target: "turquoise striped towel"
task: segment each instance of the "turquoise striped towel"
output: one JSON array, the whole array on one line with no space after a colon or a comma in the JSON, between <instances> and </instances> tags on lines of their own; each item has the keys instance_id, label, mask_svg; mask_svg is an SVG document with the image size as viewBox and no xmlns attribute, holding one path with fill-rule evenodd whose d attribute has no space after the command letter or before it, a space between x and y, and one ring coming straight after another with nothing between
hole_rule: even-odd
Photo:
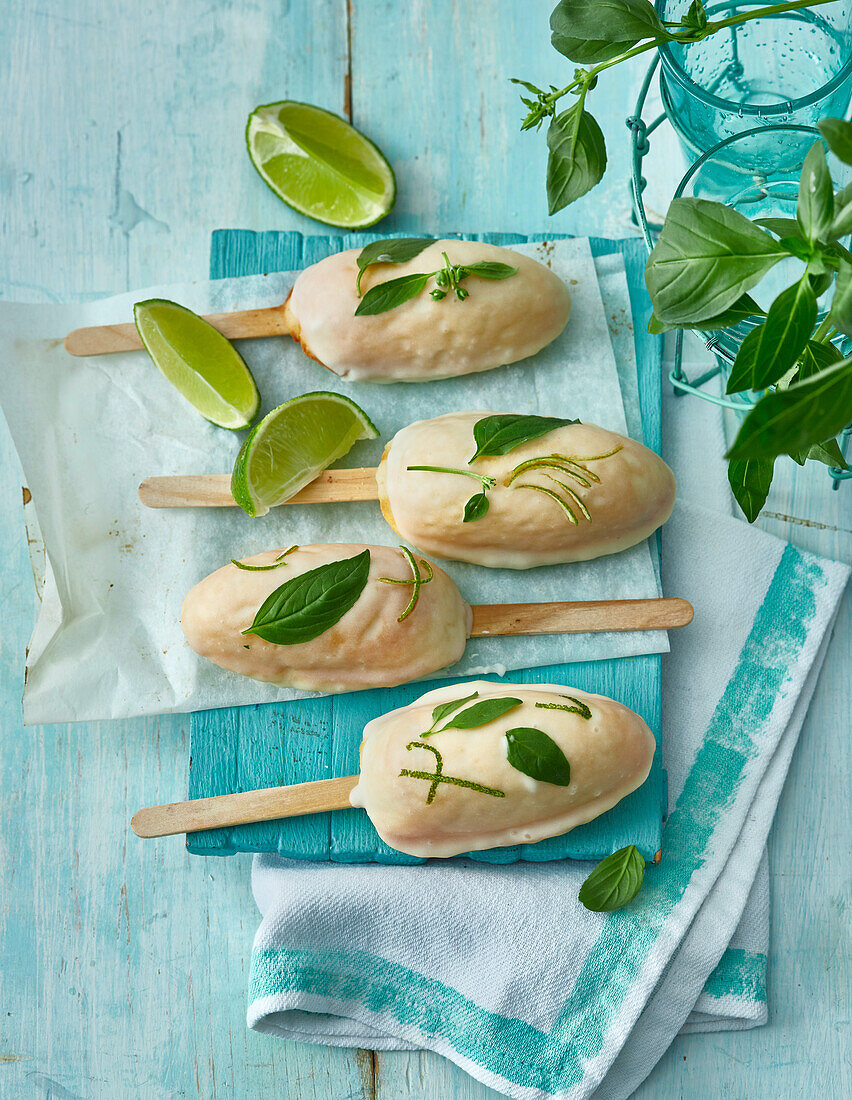
<instances>
[{"instance_id":1,"label":"turquoise striped towel","mask_svg":"<svg viewBox=\"0 0 852 1100\"><path fill-rule=\"evenodd\" d=\"M613 914L588 913L576 899L590 865L573 863L489 866L458 860L405 867L295 864L270 855L256 856L252 885L262 916L252 955L248 1024L259 1031L299 1040L384 1049L427 1048L443 1054L488 1085L515 1098L625 1098L635 1090L679 1031L751 1025L765 1018L765 876L759 876L765 841L849 573L848 567L813 556L723 514L680 503L665 530L663 572L666 590L691 599L697 612L691 628L673 633L664 666L663 738L671 811L664 829L662 862L647 868L644 888L633 904Z\"/></svg>"}]
</instances>

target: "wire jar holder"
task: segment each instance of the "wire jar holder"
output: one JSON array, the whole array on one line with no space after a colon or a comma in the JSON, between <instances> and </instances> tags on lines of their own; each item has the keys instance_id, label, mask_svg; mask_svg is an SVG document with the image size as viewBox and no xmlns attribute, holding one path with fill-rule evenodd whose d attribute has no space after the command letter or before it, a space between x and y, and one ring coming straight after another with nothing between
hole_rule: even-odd
<instances>
[{"instance_id":1,"label":"wire jar holder","mask_svg":"<svg viewBox=\"0 0 852 1100\"><path fill-rule=\"evenodd\" d=\"M730 332L712 333L691 329L715 358L715 366L695 378L688 377L683 366L683 328L675 331L673 366L668 376L677 396L689 394L745 415L763 395L763 391L730 396L713 394L702 387L719 375L726 376L733 364L740 338ZM653 121L646 123L643 118L646 102L659 62L659 57L656 53L641 86L634 113L626 121L632 139L631 188L634 223L640 228L649 254L662 227L649 221L642 196L648 182L642 173L644 157L650 152L649 138L668 117L664 109ZM700 166L727 145L757 132L750 130L729 137L706 152L692 164L675 191L678 196ZM828 472L835 491L842 481L852 478L852 470L845 471L836 467L829 467ZM852 422L837 437L844 458L852 431ZM809 127L787 127L790 129L809 130Z\"/></svg>"}]
</instances>

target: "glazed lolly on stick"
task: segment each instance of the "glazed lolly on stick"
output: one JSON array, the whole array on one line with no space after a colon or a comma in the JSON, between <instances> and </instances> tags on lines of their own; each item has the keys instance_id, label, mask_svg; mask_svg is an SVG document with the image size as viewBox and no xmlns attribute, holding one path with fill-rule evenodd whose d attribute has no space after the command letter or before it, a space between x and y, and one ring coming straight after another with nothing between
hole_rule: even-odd
<instances>
[{"instance_id":1,"label":"glazed lolly on stick","mask_svg":"<svg viewBox=\"0 0 852 1100\"><path fill-rule=\"evenodd\" d=\"M192 650L221 667L256 680L284 686L332 693L393 686L436 673L461 659L468 636L654 629L665 629L688 624L692 617L692 606L680 599L468 606L447 573L406 549L354 544L327 544L273 550L221 568L198 583L183 601L181 625Z\"/></svg>"},{"instance_id":2,"label":"glazed lolly on stick","mask_svg":"<svg viewBox=\"0 0 852 1100\"><path fill-rule=\"evenodd\" d=\"M521 254L491 245L472 241L437 240L409 261L398 264L378 263L364 270L361 281L362 295L375 285L416 273L426 273L441 269L445 252L453 265L484 263L507 264L518 271L510 278L467 277L462 286L468 297L461 301L453 292L437 302L426 287L413 298L376 315L354 315L362 300L356 289L359 249L341 252L305 269L298 277L286 302L282 306L209 316L205 319L230 339L289 334L300 343L306 354L348 381L425 381L488 370L532 356L554 340L563 330L571 313L569 289L549 268ZM141 349L142 345L133 323L75 330L66 337L65 346L71 354L84 356Z\"/></svg>"},{"instance_id":3,"label":"glazed lolly on stick","mask_svg":"<svg viewBox=\"0 0 852 1100\"><path fill-rule=\"evenodd\" d=\"M591 559L623 550L644 540L669 518L676 494L672 471L654 452L632 439L593 425L563 419L482 412L459 412L417 422L397 432L386 448L379 469L328 470L286 503L379 499L386 522L404 539L430 555L494 567L525 568ZM225 505L234 503L225 477L150 478L140 486L140 498L149 506Z\"/></svg>"},{"instance_id":4,"label":"glazed lolly on stick","mask_svg":"<svg viewBox=\"0 0 852 1100\"><path fill-rule=\"evenodd\" d=\"M649 774L655 746L651 732L640 717L612 699L560 685L517 685L478 681L463 682L429 692L409 705L383 715L366 725L361 748L360 775L148 808L135 815L132 825L139 836L152 837L355 806L364 807L382 839L395 849L416 856L450 857L469 851L532 842L561 834L601 815L642 784Z\"/></svg>"}]
</instances>

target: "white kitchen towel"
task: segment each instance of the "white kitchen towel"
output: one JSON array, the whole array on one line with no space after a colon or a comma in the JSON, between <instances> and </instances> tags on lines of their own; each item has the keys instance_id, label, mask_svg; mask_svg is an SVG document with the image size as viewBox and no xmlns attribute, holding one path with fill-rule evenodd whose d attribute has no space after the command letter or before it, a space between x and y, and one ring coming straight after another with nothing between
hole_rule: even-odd
<instances>
[{"instance_id":1,"label":"white kitchen towel","mask_svg":"<svg viewBox=\"0 0 852 1100\"><path fill-rule=\"evenodd\" d=\"M628 1097L681 1029L744 1024L757 999L748 994L750 947L734 946L725 971L718 969L735 934L747 944L750 918L760 939L760 898L750 897L749 919L742 922L792 752L811 697L849 569L784 543L733 518L680 502L666 529L663 572L666 590L691 599L697 612L692 626L674 633L664 669L664 761L668 771L671 812L664 828L662 862L647 868L643 890L632 904L613 914L593 914L578 904L577 893L591 866L572 863L489 866L458 860L408 867L291 864L272 856L256 857L252 883L263 918L253 949L248 1023L259 1031L309 1041L390 1049L425 1047L447 1056L483 1082L513 1097Z\"/></svg>"}]
</instances>

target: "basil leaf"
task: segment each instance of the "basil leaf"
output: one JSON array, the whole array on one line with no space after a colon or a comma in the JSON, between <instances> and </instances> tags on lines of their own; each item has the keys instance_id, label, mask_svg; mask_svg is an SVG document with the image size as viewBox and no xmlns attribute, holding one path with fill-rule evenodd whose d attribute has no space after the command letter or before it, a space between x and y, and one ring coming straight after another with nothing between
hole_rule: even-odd
<instances>
[{"instance_id":1,"label":"basil leaf","mask_svg":"<svg viewBox=\"0 0 852 1100\"><path fill-rule=\"evenodd\" d=\"M435 707L432 712L433 723L433 727L441 720L466 703L478 697L478 692L475 692L470 695L461 699L446 702Z\"/></svg>"},{"instance_id":2,"label":"basil leaf","mask_svg":"<svg viewBox=\"0 0 852 1100\"><path fill-rule=\"evenodd\" d=\"M529 727L519 727L506 732L508 762L512 767L538 781L567 787L570 783L570 765L562 750L550 736L538 729Z\"/></svg>"},{"instance_id":3,"label":"basil leaf","mask_svg":"<svg viewBox=\"0 0 852 1100\"><path fill-rule=\"evenodd\" d=\"M476 521L484 517L489 509L489 501L485 489L469 498L464 507L463 520L464 523Z\"/></svg>"},{"instance_id":4,"label":"basil leaf","mask_svg":"<svg viewBox=\"0 0 852 1100\"><path fill-rule=\"evenodd\" d=\"M835 327L848 336L852 335L852 268L849 264L841 263L838 269L835 289L831 307L829 319Z\"/></svg>"},{"instance_id":5,"label":"basil leaf","mask_svg":"<svg viewBox=\"0 0 852 1100\"><path fill-rule=\"evenodd\" d=\"M835 196L834 204L835 214L830 233L831 238L839 238L852 232L852 184L849 184Z\"/></svg>"},{"instance_id":6,"label":"basil leaf","mask_svg":"<svg viewBox=\"0 0 852 1100\"><path fill-rule=\"evenodd\" d=\"M749 333L742 343L736 358L726 392L731 393L747 389L761 390L777 381L795 363L813 332L817 313L816 298L808 277L803 277L800 281L779 294L769 309L766 322Z\"/></svg>"},{"instance_id":7,"label":"basil leaf","mask_svg":"<svg viewBox=\"0 0 852 1100\"><path fill-rule=\"evenodd\" d=\"M791 218L772 217L764 218L754 219L754 223L768 230L780 238L793 237L801 237L801 229L797 220Z\"/></svg>"},{"instance_id":8,"label":"basil leaf","mask_svg":"<svg viewBox=\"0 0 852 1100\"><path fill-rule=\"evenodd\" d=\"M610 912L621 908L634 899L639 892L643 883L645 864L642 856L634 845L629 845L608 856L598 864L581 886L578 897L580 902L589 910L597 912Z\"/></svg>"},{"instance_id":9,"label":"basil leaf","mask_svg":"<svg viewBox=\"0 0 852 1100\"><path fill-rule=\"evenodd\" d=\"M498 456L508 453L525 442L538 438L560 427L580 423L577 419L565 419L522 414L496 414L477 421L473 430L476 452L468 462L471 463L481 456Z\"/></svg>"},{"instance_id":10,"label":"basil leaf","mask_svg":"<svg viewBox=\"0 0 852 1100\"><path fill-rule=\"evenodd\" d=\"M819 444L815 444L803 451L790 456L800 465L804 465L807 460L819 461L826 465L848 471L849 466L844 457L836 437Z\"/></svg>"},{"instance_id":11,"label":"basil leaf","mask_svg":"<svg viewBox=\"0 0 852 1100\"><path fill-rule=\"evenodd\" d=\"M832 152L844 163L852 166L852 123L838 118L823 118L816 125Z\"/></svg>"},{"instance_id":12,"label":"basil leaf","mask_svg":"<svg viewBox=\"0 0 852 1100\"><path fill-rule=\"evenodd\" d=\"M482 278L493 280L502 280L510 277L518 273L518 269L507 264L489 261L482 261L471 264L463 265L462 271L467 274L472 274Z\"/></svg>"},{"instance_id":13,"label":"basil leaf","mask_svg":"<svg viewBox=\"0 0 852 1100\"><path fill-rule=\"evenodd\" d=\"M413 298L423 290L432 273L408 274L379 284L370 288L361 299L354 315L359 316L375 315L392 309Z\"/></svg>"},{"instance_id":14,"label":"basil leaf","mask_svg":"<svg viewBox=\"0 0 852 1100\"><path fill-rule=\"evenodd\" d=\"M772 482L775 458L758 458L756 459L731 460L728 465L728 480L736 500L746 517L749 523L755 522L765 502Z\"/></svg>"},{"instance_id":15,"label":"basil leaf","mask_svg":"<svg viewBox=\"0 0 852 1100\"><path fill-rule=\"evenodd\" d=\"M813 242L821 240L828 235L834 216L834 195L832 183L827 164L823 143L819 140L810 149L805 159L800 179L797 208L797 221L808 240Z\"/></svg>"},{"instance_id":16,"label":"basil leaf","mask_svg":"<svg viewBox=\"0 0 852 1100\"><path fill-rule=\"evenodd\" d=\"M549 214L553 215L592 189L602 179L607 163L606 148L602 131L593 117L584 109L581 100L565 111L554 116L548 129L547 142L549 151L546 182Z\"/></svg>"},{"instance_id":17,"label":"basil leaf","mask_svg":"<svg viewBox=\"0 0 852 1100\"><path fill-rule=\"evenodd\" d=\"M708 17L702 0L693 0L687 12L682 18L682 24L687 27L697 30L702 31L707 27L708 21Z\"/></svg>"},{"instance_id":18,"label":"basil leaf","mask_svg":"<svg viewBox=\"0 0 852 1100\"><path fill-rule=\"evenodd\" d=\"M367 582L370 568L370 550L366 549L351 558L324 564L289 580L270 594L258 610L251 626L240 633L254 634L274 644L285 645L302 643L317 637L336 624L357 602Z\"/></svg>"},{"instance_id":19,"label":"basil leaf","mask_svg":"<svg viewBox=\"0 0 852 1100\"><path fill-rule=\"evenodd\" d=\"M852 358L842 361L804 381L800 381L784 390L778 390L763 397L746 417L733 444L726 457L735 459L762 457L793 453L837 435L852 418Z\"/></svg>"},{"instance_id":20,"label":"basil leaf","mask_svg":"<svg viewBox=\"0 0 852 1100\"><path fill-rule=\"evenodd\" d=\"M469 729L484 725L522 704L520 699L507 697L499 698L486 698L474 704L455 716L442 728Z\"/></svg>"},{"instance_id":21,"label":"basil leaf","mask_svg":"<svg viewBox=\"0 0 852 1100\"><path fill-rule=\"evenodd\" d=\"M551 15L550 21L553 47L572 61L581 64L595 64L609 60L646 38L670 40L672 36L662 25L651 3L646 0L560 0Z\"/></svg>"},{"instance_id":22,"label":"basil leaf","mask_svg":"<svg viewBox=\"0 0 852 1100\"><path fill-rule=\"evenodd\" d=\"M434 242L434 238L393 238L373 242L365 246L357 257L358 274L356 284L356 292L361 297L361 280L363 273L369 266L379 263L403 263L417 256L427 247Z\"/></svg>"},{"instance_id":23,"label":"basil leaf","mask_svg":"<svg viewBox=\"0 0 852 1100\"><path fill-rule=\"evenodd\" d=\"M725 328L731 327L740 322L756 316L766 316L765 312L748 294L744 294L728 309L723 313L715 317L706 319L700 323L701 330L710 332ZM649 333L658 334L673 330L684 326L675 324L667 324L652 314L647 327Z\"/></svg>"},{"instance_id":24,"label":"basil leaf","mask_svg":"<svg viewBox=\"0 0 852 1100\"><path fill-rule=\"evenodd\" d=\"M672 201L659 239L648 260L645 277L656 315L661 322L699 327L698 323L722 314L753 286L787 253L777 241L740 214L722 204L694 198L680 198Z\"/></svg>"},{"instance_id":25,"label":"basil leaf","mask_svg":"<svg viewBox=\"0 0 852 1100\"><path fill-rule=\"evenodd\" d=\"M843 355L833 343L823 343L811 340L806 345L799 360L799 375L798 380L803 381L824 370L838 362L842 361Z\"/></svg>"}]
</instances>

